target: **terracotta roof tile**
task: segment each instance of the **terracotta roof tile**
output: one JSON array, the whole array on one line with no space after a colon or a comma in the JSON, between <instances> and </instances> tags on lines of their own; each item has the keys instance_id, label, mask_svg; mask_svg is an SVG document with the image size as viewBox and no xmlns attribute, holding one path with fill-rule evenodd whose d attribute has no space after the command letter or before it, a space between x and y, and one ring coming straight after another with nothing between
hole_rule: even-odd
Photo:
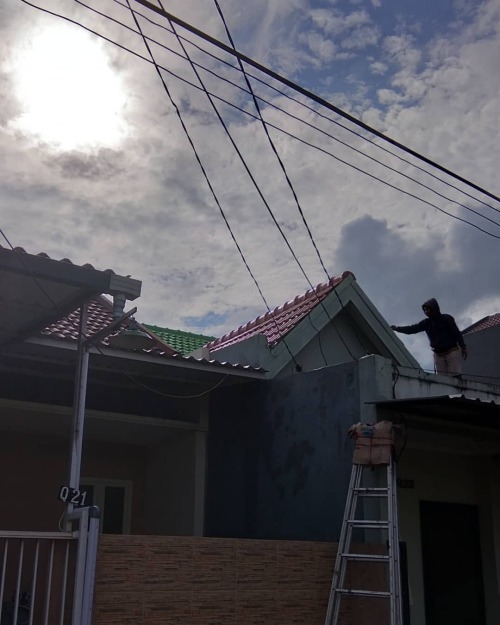
<instances>
[{"instance_id":1,"label":"terracotta roof tile","mask_svg":"<svg viewBox=\"0 0 500 625\"><path fill-rule=\"evenodd\" d=\"M332 277L328 283L319 284L314 288L288 302L241 326L237 329L207 344L207 346L212 352L233 345L258 334L264 335L270 347L274 346L285 336L346 278L353 275L351 272L344 272L341 277Z\"/></svg>"},{"instance_id":2,"label":"terracotta roof tile","mask_svg":"<svg viewBox=\"0 0 500 625\"><path fill-rule=\"evenodd\" d=\"M159 357L168 358L200 364L211 365L228 369L255 372L263 372L263 369L245 365L184 356L176 351L142 324L137 325L155 339L156 343L151 349L143 349L139 352ZM101 296L89 302L87 325L87 335L90 336L103 328L113 320L112 305L105 297ZM78 341L79 329L79 310L76 310L57 322L50 325L40 333L44 336L74 342ZM131 324L130 320L125 320L119 327L117 332L127 328ZM99 343L103 346L109 346L109 336Z\"/></svg>"},{"instance_id":3,"label":"terracotta roof tile","mask_svg":"<svg viewBox=\"0 0 500 625\"><path fill-rule=\"evenodd\" d=\"M496 326L496 325L500 325L500 313L496 313L485 317L473 324L463 331L463 334L466 334L479 331Z\"/></svg>"},{"instance_id":4,"label":"terracotta roof tile","mask_svg":"<svg viewBox=\"0 0 500 625\"><path fill-rule=\"evenodd\" d=\"M113 321L112 304L105 297L101 296L90 301L88 306L87 325L87 336L91 336L108 325ZM79 333L79 310L75 310L70 314L47 327L40 333L43 335L77 342ZM160 337L158 337L146 329L145 331L155 339L155 344L151 349L145 350L140 350L146 353L174 355L178 352L163 342ZM127 319L112 333L101 341L100 345L105 346L109 346L109 337L131 326L131 321ZM144 328L139 324L142 330Z\"/></svg>"}]
</instances>

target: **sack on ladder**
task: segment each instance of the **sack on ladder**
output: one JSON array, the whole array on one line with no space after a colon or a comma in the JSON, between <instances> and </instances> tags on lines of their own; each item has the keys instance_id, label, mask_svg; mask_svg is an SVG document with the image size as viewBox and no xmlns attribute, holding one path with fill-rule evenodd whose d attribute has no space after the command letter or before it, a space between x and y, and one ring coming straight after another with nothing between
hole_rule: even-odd
<instances>
[{"instance_id":1,"label":"sack on ladder","mask_svg":"<svg viewBox=\"0 0 500 625\"><path fill-rule=\"evenodd\" d=\"M375 424L368 424L358 423L352 426L349 430L349 437L355 439L355 446L354 451L353 464L364 465L385 465L389 464L394 447L394 432L393 423L389 421L381 421Z\"/></svg>"}]
</instances>

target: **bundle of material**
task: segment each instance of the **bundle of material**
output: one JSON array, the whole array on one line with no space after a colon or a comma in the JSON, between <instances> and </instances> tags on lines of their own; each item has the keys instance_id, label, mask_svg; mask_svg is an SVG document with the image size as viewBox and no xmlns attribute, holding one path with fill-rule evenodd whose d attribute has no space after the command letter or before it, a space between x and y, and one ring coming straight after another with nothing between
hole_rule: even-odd
<instances>
[{"instance_id":1,"label":"bundle of material","mask_svg":"<svg viewBox=\"0 0 500 625\"><path fill-rule=\"evenodd\" d=\"M394 450L394 427L392 422L388 421L381 421L374 424L369 424L357 423L350 427L348 437L355 439L355 446L354 451L353 464L364 465L385 465L389 464Z\"/></svg>"}]
</instances>

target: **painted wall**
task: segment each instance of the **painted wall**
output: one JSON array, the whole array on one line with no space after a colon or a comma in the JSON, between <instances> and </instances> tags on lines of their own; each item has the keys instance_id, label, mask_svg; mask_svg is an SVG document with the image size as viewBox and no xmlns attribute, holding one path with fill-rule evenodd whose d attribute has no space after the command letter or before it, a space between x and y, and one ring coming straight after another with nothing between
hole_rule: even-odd
<instances>
[{"instance_id":1,"label":"painted wall","mask_svg":"<svg viewBox=\"0 0 500 625\"><path fill-rule=\"evenodd\" d=\"M407 543L411 620L412 625L425 625L425 611L420 532L420 500L454 503L477 504L475 458L448 454L407 449L398 463L398 475L402 480L414 480L414 488L398 488L399 505L400 539Z\"/></svg>"},{"instance_id":2,"label":"painted wall","mask_svg":"<svg viewBox=\"0 0 500 625\"><path fill-rule=\"evenodd\" d=\"M500 383L500 326L497 326L465 335L464 337L468 350L468 357L462 366L463 373L469 377L474 377L480 381L487 383Z\"/></svg>"},{"instance_id":3,"label":"painted wall","mask_svg":"<svg viewBox=\"0 0 500 625\"><path fill-rule=\"evenodd\" d=\"M31 435L2 431L0 435L0 499L2 503L0 515L0 529L24 531L57 531L59 519L64 510L64 506L57 498L59 488L67 483L69 456L69 444L67 439L51 436ZM88 478L100 478L132 481L132 533L141 533L145 532L144 521L144 486L146 449L130 445L116 445L109 443L86 442L84 446L82 469L82 475Z\"/></svg>"},{"instance_id":4,"label":"painted wall","mask_svg":"<svg viewBox=\"0 0 500 625\"><path fill-rule=\"evenodd\" d=\"M196 443L195 432L187 432L176 435L159 445L150 449L148 455L146 491L146 533L164 535L192 535L194 530L195 482L195 459Z\"/></svg>"},{"instance_id":5,"label":"painted wall","mask_svg":"<svg viewBox=\"0 0 500 625\"><path fill-rule=\"evenodd\" d=\"M214 394L212 401L208 445L208 476L206 522L206 534L210 536L273 538L305 540L336 540L339 536L352 460L352 443L346 436L348 427L359 420L359 389L356 363L349 363L269 381L258 385Z\"/></svg>"}]
</instances>

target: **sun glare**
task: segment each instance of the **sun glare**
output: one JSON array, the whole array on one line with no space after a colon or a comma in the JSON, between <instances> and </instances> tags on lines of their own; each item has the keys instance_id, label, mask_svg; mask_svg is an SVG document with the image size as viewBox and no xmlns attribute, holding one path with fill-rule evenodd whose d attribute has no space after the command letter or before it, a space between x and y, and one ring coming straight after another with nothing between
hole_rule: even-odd
<instances>
[{"instance_id":1,"label":"sun glare","mask_svg":"<svg viewBox=\"0 0 500 625\"><path fill-rule=\"evenodd\" d=\"M15 129L38 139L56 149L65 150L105 147L116 147L126 134L126 126L123 115L126 97L119 78L99 44L86 33L60 24L36 34L22 50L17 49L11 65L16 87L16 94L20 103L20 114L11 124Z\"/></svg>"}]
</instances>

